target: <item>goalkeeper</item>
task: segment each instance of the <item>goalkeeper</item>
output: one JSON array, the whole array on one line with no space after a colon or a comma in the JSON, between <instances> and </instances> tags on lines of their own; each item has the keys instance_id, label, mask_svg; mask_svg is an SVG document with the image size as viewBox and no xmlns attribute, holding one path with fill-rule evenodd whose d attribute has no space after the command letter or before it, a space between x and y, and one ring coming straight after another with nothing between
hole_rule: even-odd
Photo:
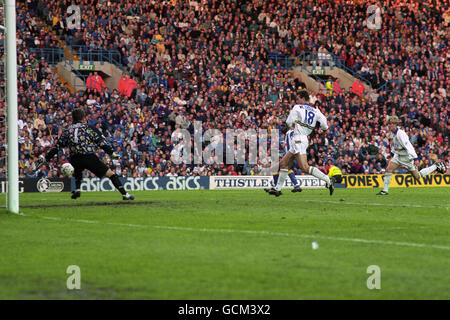
<instances>
[{"instance_id":1,"label":"goalkeeper","mask_svg":"<svg viewBox=\"0 0 450 320\"><path fill-rule=\"evenodd\" d=\"M123 196L123 200L134 200L134 196L127 193L124 188L117 175L112 170L108 168L106 164L97 157L96 153L99 147L105 151L113 159L118 159L119 155L113 151L112 147L108 143L103 135L96 129L89 126L84 122L85 114L83 110L79 108L75 108L72 112L72 119L73 124L66 128L58 139L56 146L49 151L46 156L41 155L37 161L36 166L37 168L41 167L44 163L49 162L58 152L62 148L69 148L70 154L70 163L74 166L75 189L72 193L71 199L76 199L81 196L81 186L83 170L87 169L100 178L105 176L109 178L113 184Z\"/></svg>"},{"instance_id":2,"label":"goalkeeper","mask_svg":"<svg viewBox=\"0 0 450 320\"><path fill-rule=\"evenodd\" d=\"M342 175L342 171L336 166L331 166L329 170L328 175L331 179L333 176L336 183L341 183L343 179Z\"/></svg>"}]
</instances>

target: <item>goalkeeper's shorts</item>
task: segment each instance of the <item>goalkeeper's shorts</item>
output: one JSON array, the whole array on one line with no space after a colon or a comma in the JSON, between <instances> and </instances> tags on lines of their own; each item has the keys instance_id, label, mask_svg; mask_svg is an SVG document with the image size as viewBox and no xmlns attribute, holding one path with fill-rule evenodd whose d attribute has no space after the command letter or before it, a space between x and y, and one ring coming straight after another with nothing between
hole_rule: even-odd
<instances>
[{"instance_id":1,"label":"goalkeeper's shorts","mask_svg":"<svg viewBox=\"0 0 450 320\"><path fill-rule=\"evenodd\" d=\"M77 154L71 156L70 161L74 168L74 177L80 177L83 171L86 169L93 173L100 178L104 177L109 168L106 164L102 161L94 154Z\"/></svg>"},{"instance_id":2,"label":"goalkeeper's shorts","mask_svg":"<svg viewBox=\"0 0 450 320\"><path fill-rule=\"evenodd\" d=\"M341 183L343 179L342 175L340 174L336 175L333 176L333 177L336 183Z\"/></svg>"}]
</instances>

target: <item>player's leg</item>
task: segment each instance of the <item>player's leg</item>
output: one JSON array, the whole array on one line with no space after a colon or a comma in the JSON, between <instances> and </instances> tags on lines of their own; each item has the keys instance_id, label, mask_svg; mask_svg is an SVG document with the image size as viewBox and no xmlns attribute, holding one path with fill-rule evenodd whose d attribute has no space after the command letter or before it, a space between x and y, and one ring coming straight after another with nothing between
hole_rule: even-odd
<instances>
[{"instance_id":1,"label":"player's leg","mask_svg":"<svg viewBox=\"0 0 450 320\"><path fill-rule=\"evenodd\" d=\"M117 175L113 171L108 168L104 162L99 159L96 155L89 155L85 157L85 161L88 161L89 165L88 164L87 169L94 173L97 177L101 178L105 177L105 176L109 178L115 187L122 195L124 200L134 200L134 196L127 193L124 188Z\"/></svg>"},{"instance_id":2,"label":"player's leg","mask_svg":"<svg viewBox=\"0 0 450 320\"><path fill-rule=\"evenodd\" d=\"M296 155L297 162L299 166L302 171L311 175L325 182L326 186L329 190L331 196L334 191L334 179L330 179L327 175L323 173L318 169L314 167L308 165L307 160L307 150L309 142L307 136L297 136L295 139L295 145L298 152Z\"/></svg>"},{"instance_id":3,"label":"player's leg","mask_svg":"<svg viewBox=\"0 0 450 320\"><path fill-rule=\"evenodd\" d=\"M134 196L130 194L127 193L124 188L117 175L110 169L108 169L105 174L105 176L109 178L118 191L122 194L123 198L123 200L134 200Z\"/></svg>"},{"instance_id":4,"label":"player's leg","mask_svg":"<svg viewBox=\"0 0 450 320\"><path fill-rule=\"evenodd\" d=\"M280 161L280 172L277 184L274 189L269 191L269 193L278 196L282 194L281 189L285 182L287 178L288 174L288 169L289 163L293 155L289 150L285 155Z\"/></svg>"},{"instance_id":5,"label":"player's leg","mask_svg":"<svg viewBox=\"0 0 450 320\"><path fill-rule=\"evenodd\" d=\"M278 171L272 175L273 181L273 185L276 186L278 181L279 175L279 171ZM265 193L266 192L271 192L269 191L275 188L273 187L267 187L269 188L264 188Z\"/></svg>"},{"instance_id":6,"label":"player's leg","mask_svg":"<svg viewBox=\"0 0 450 320\"><path fill-rule=\"evenodd\" d=\"M302 137L298 135L292 139L294 143L290 143L290 148L286 154L280 162L280 175L278 183L273 193L277 196L281 195L281 189L285 182L288 175L289 169L288 171L289 166L298 153L301 151L301 142L306 141L306 147L308 142L306 137ZM305 151L306 154L306 148Z\"/></svg>"},{"instance_id":7,"label":"player's leg","mask_svg":"<svg viewBox=\"0 0 450 320\"><path fill-rule=\"evenodd\" d=\"M301 170L305 172L307 172L311 175L319 179L324 181L327 184L331 184L331 182L330 177L329 177L318 169L318 168L311 166L309 166L307 162L307 158L306 154L301 154L303 155L298 155L297 159L300 164Z\"/></svg>"},{"instance_id":8,"label":"player's leg","mask_svg":"<svg viewBox=\"0 0 450 320\"><path fill-rule=\"evenodd\" d=\"M445 174L447 171L447 164L446 166L445 162L441 161L442 162L437 162L436 165L436 171L442 174Z\"/></svg>"},{"instance_id":9,"label":"player's leg","mask_svg":"<svg viewBox=\"0 0 450 320\"><path fill-rule=\"evenodd\" d=\"M279 169L278 167L278 171L275 172L272 176L273 179L273 183L274 187L264 188L265 193L266 192L270 192L277 184L279 176ZM279 163L278 164L279 166Z\"/></svg>"},{"instance_id":10,"label":"player's leg","mask_svg":"<svg viewBox=\"0 0 450 320\"><path fill-rule=\"evenodd\" d=\"M71 157L70 162L74 168L74 172L73 176L75 179L75 190L72 191L71 199L76 199L80 197L81 195L81 190L82 176L84 169L84 167L81 161L76 157Z\"/></svg>"},{"instance_id":11,"label":"player's leg","mask_svg":"<svg viewBox=\"0 0 450 320\"><path fill-rule=\"evenodd\" d=\"M273 182L275 186L277 185L279 177L279 171L277 172L273 175Z\"/></svg>"},{"instance_id":12,"label":"player's leg","mask_svg":"<svg viewBox=\"0 0 450 320\"><path fill-rule=\"evenodd\" d=\"M411 173L415 178L415 179L419 180L419 179L424 177L429 174L434 173L432 172L436 171L443 174L446 172L446 165L442 162L438 162L434 164L419 171L416 169L411 171Z\"/></svg>"},{"instance_id":13,"label":"player's leg","mask_svg":"<svg viewBox=\"0 0 450 320\"><path fill-rule=\"evenodd\" d=\"M276 186L278 181L279 175L279 171L275 172L277 173L274 173L272 177L273 177L273 185ZM269 187L271 188L265 188L264 191L268 192L273 189L275 188L273 187Z\"/></svg>"},{"instance_id":14,"label":"player's leg","mask_svg":"<svg viewBox=\"0 0 450 320\"><path fill-rule=\"evenodd\" d=\"M291 191L292 192L301 192L302 190L298 181L296 178L295 173L292 169L294 168L294 157L292 157L290 162L289 164L289 168L288 175L294 187Z\"/></svg>"},{"instance_id":15,"label":"player's leg","mask_svg":"<svg viewBox=\"0 0 450 320\"><path fill-rule=\"evenodd\" d=\"M289 169L289 163L291 160L293 156L293 154L289 151L288 151L285 156L281 159L280 164L280 172L278 182L276 188L279 191L281 191L281 189L285 182L287 178Z\"/></svg>"},{"instance_id":16,"label":"player's leg","mask_svg":"<svg viewBox=\"0 0 450 320\"><path fill-rule=\"evenodd\" d=\"M325 182L326 183L326 187L330 190L330 195L332 195L334 191L334 179L331 179L325 174L315 167L311 166L308 166L306 153L304 154L298 154L297 157L297 161L300 167L300 168L303 172L307 172L311 175Z\"/></svg>"},{"instance_id":17,"label":"player's leg","mask_svg":"<svg viewBox=\"0 0 450 320\"><path fill-rule=\"evenodd\" d=\"M383 182L383 190L376 194L379 195L387 195L388 193L389 185L391 181L393 172L397 169L400 165L394 161L394 159L389 162L388 166L384 175Z\"/></svg>"},{"instance_id":18,"label":"player's leg","mask_svg":"<svg viewBox=\"0 0 450 320\"><path fill-rule=\"evenodd\" d=\"M415 170L411 170L410 172L415 179L418 180L422 177L420 172L416 169Z\"/></svg>"},{"instance_id":19,"label":"player's leg","mask_svg":"<svg viewBox=\"0 0 450 320\"><path fill-rule=\"evenodd\" d=\"M74 173L73 175L75 179L75 190L72 191L71 199L76 199L81 196L81 188L82 176L83 170L75 167Z\"/></svg>"}]
</instances>

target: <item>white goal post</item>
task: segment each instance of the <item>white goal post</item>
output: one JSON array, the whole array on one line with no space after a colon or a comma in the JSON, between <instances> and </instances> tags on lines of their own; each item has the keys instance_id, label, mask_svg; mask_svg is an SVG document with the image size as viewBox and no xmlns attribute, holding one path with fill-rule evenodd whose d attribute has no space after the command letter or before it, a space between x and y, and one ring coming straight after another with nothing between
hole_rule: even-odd
<instances>
[{"instance_id":1,"label":"white goal post","mask_svg":"<svg viewBox=\"0 0 450 320\"><path fill-rule=\"evenodd\" d=\"M4 10L4 21L5 25L1 28L5 35L5 54L6 88L6 104L7 122L7 210L12 213L19 213L19 182L18 159L18 122L17 99L17 56L16 33L16 0L3 0Z\"/></svg>"}]
</instances>

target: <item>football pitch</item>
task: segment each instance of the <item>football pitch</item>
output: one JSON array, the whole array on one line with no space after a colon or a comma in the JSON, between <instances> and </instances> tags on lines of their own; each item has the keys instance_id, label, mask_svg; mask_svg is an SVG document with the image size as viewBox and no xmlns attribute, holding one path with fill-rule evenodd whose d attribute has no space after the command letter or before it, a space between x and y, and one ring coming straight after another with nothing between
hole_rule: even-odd
<instances>
[{"instance_id":1,"label":"football pitch","mask_svg":"<svg viewBox=\"0 0 450 320\"><path fill-rule=\"evenodd\" d=\"M5 209L0 209L0 299L288 299L450 299L450 205L449 188L391 188L389 196L375 196L376 189L339 189L330 197L327 190L307 190L294 194L285 188L281 197L268 196L263 190L197 191L157 191L135 192L135 202L123 202L118 192L84 193L78 200L70 200L70 193L21 194L21 215L6 214ZM71 274L66 271L72 264L79 267L81 290L68 290L67 281ZM378 266L380 289L369 289L367 283L374 283L369 266ZM5 204L5 196L0 194L0 201Z\"/></svg>"}]
</instances>

